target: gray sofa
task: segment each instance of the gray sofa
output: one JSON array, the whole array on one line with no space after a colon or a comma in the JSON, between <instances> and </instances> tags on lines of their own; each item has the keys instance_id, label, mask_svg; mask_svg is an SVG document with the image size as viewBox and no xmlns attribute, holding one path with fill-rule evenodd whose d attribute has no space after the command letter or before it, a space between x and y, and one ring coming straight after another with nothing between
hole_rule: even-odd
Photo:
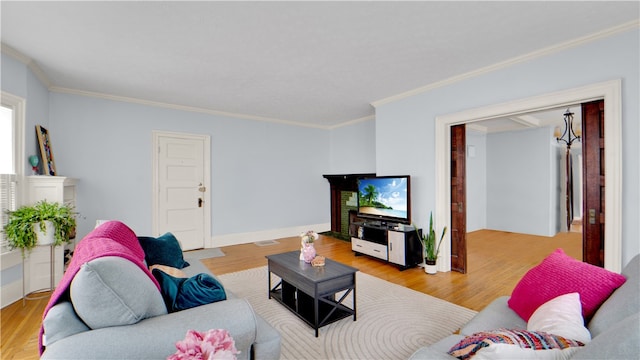
<instances>
[{"instance_id":1,"label":"gray sofa","mask_svg":"<svg viewBox=\"0 0 640 360\"><path fill-rule=\"evenodd\" d=\"M74 307L68 299L60 302L49 310L43 324L45 339L45 350L40 359L165 359L176 351L175 342L184 339L188 330L204 331L217 328L226 329L234 339L236 348L240 351L238 359L276 359L280 358L281 340L279 332L254 312L247 300L238 298L228 291L226 300L171 313L167 313L162 297L148 277L135 265L124 259L116 257L104 257L88 262L96 268L108 269L113 278L99 281L121 281L126 292L134 292L141 298L146 299L143 303L148 316L130 325L112 326L91 329L74 313ZM212 274L199 260L185 258L191 265L182 269L189 277L201 273ZM100 306L99 301L93 300L96 307ZM98 319L98 321L109 321L109 319ZM147 287L145 280L152 286Z\"/></svg>"},{"instance_id":2,"label":"gray sofa","mask_svg":"<svg viewBox=\"0 0 640 360\"><path fill-rule=\"evenodd\" d=\"M591 334L592 340L573 354L572 359L637 359L640 355L640 255L636 255L621 272L627 279L625 283L611 294L608 298L598 309L587 325ZM495 330L500 328L515 329L526 329L527 323L510 308L507 303L509 297L505 296L495 300L479 313L456 334L450 336L430 346L419 349L410 358L411 360L426 359L457 359L448 354L449 349L460 341L466 336L481 331Z\"/></svg>"}]
</instances>

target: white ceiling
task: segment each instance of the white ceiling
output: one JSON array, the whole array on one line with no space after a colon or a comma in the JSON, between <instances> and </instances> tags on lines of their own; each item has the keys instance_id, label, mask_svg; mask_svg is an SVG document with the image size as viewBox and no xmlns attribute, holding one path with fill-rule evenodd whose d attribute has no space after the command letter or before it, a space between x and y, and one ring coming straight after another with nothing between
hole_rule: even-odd
<instances>
[{"instance_id":1,"label":"white ceiling","mask_svg":"<svg viewBox=\"0 0 640 360\"><path fill-rule=\"evenodd\" d=\"M53 91L108 95L173 105L235 116L280 121L327 128L373 116L373 103L589 35L640 19L639 2L591 1L499 2L420 1L406 2L181 2L20 2L0 1L2 51L20 54L41 69Z\"/></svg>"}]
</instances>

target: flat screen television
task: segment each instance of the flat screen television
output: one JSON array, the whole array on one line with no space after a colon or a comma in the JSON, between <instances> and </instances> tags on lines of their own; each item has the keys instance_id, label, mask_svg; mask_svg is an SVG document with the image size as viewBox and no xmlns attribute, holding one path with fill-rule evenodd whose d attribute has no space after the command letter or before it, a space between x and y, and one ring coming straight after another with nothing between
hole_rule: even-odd
<instances>
[{"instance_id":1,"label":"flat screen television","mask_svg":"<svg viewBox=\"0 0 640 360\"><path fill-rule=\"evenodd\" d=\"M410 176L405 175L403 176L391 176L365 177L357 179L358 195L358 217L377 219L383 221L406 223L411 223L410 188Z\"/></svg>"}]
</instances>

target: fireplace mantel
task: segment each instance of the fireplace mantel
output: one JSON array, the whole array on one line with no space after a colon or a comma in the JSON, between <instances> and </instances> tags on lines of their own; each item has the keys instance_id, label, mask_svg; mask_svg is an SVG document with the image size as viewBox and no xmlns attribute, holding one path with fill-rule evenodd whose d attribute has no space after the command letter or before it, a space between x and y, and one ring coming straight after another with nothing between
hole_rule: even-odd
<instances>
[{"instance_id":1,"label":"fireplace mantel","mask_svg":"<svg viewBox=\"0 0 640 360\"><path fill-rule=\"evenodd\" d=\"M341 214L342 214L341 195L341 191L346 191L357 192L357 178L370 177L377 175L374 173L363 173L361 174L348 174L326 175L322 175L330 182L331 210L331 231L340 233L342 225Z\"/></svg>"}]
</instances>

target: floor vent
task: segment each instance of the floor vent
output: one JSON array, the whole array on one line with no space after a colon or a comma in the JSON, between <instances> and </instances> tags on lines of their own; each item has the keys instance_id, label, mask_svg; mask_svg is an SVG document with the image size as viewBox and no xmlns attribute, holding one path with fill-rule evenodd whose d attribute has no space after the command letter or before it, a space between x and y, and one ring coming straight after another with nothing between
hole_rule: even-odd
<instances>
[{"instance_id":1,"label":"floor vent","mask_svg":"<svg viewBox=\"0 0 640 360\"><path fill-rule=\"evenodd\" d=\"M279 242L275 240L264 240L266 241L261 241L253 243L256 244L258 246L267 246L279 244Z\"/></svg>"}]
</instances>

